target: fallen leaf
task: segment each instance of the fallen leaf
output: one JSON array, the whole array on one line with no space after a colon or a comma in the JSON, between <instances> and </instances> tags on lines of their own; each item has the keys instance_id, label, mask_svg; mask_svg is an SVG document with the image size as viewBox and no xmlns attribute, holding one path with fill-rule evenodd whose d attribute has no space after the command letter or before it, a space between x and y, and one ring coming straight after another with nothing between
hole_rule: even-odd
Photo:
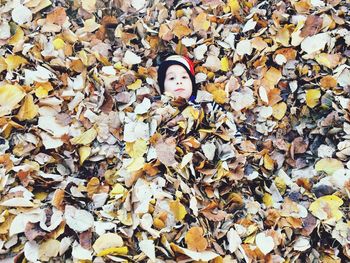
<instances>
[{"instance_id":1,"label":"fallen leaf","mask_svg":"<svg viewBox=\"0 0 350 263\"><path fill-rule=\"evenodd\" d=\"M318 171L323 171L330 175L331 175L337 171L337 170L344 169L344 166L342 162L336 159L330 158L324 158L320 160L315 164L315 170Z\"/></svg>"},{"instance_id":2,"label":"fallen leaf","mask_svg":"<svg viewBox=\"0 0 350 263\"><path fill-rule=\"evenodd\" d=\"M310 204L310 205L309 209L314 216L321 220L330 221L334 222L339 220L343 217L343 213L339 210L339 207L343 205L343 200L338 197L334 195L327 195L319 198Z\"/></svg>"},{"instance_id":3,"label":"fallen leaf","mask_svg":"<svg viewBox=\"0 0 350 263\"><path fill-rule=\"evenodd\" d=\"M180 200L177 199L177 200L169 202L169 206L171 211L174 215L176 220L179 221L183 220L185 216L187 213L186 208L181 204Z\"/></svg>"},{"instance_id":4,"label":"fallen leaf","mask_svg":"<svg viewBox=\"0 0 350 263\"><path fill-rule=\"evenodd\" d=\"M306 90L306 103L310 108L314 108L319 102L321 95L320 89L310 89Z\"/></svg>"},{"instance_id":5,"label":"fallen leaf","mask_svg":"<svg viewBox=\"0 0 350 263\"><path fill-rule=\"evenodd\" d=\"M186 234L185 239L187 246L190 250L199 251L197 252L205 251L208 245L208 243L206 239L204 238L203 233L203 229L200 227L191 227Z\"/></svg>"}]
</instances>

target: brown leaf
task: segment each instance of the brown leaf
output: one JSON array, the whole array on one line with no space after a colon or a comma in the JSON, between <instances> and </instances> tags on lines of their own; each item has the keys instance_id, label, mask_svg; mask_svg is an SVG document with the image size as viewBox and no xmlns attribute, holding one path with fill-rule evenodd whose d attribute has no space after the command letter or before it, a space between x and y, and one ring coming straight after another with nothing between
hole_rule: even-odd
<instances>
[{"instance_id":1,"label":"brown leaf","mask_svg":"<svg viewBox=\"0 0 350 263\"><path fill-rule=\"evenodd\" d=\"M171 138L168 138L164 141L159 141L155 146L156 151L158 159L161 162L165 165L168 166L173 166L177 164L177 162L175 159L175 151L176 146L175 139L174 137L169 137Z\"/></svg>"},{"instance_id":2,"label":"brown leaf","mask_svg":"<svg viewBox=\"0 0 350 263\"><path fill-rule=\"evenodd\" d=\"M26 225L25 230L24 232L26 237L29 241L33 241L35 239L39 237L44 237L47 233L43 230L40 228L39 223L34 223L28 222Z\"/></svg>"},{"instance_id":3,"label":"brown leaf","mask_svg":"<svg viewBox=\"0 0 350 263\"><path fill-rule=\"evenodd\" d=\"M61 7L56 7L52 12L47 15L46 22L56 24L62 26L67 18L65 8Z\"/></svg>"},{"instance_id":4,"label":"brown leaf","mask_svg":"<svg viewBox=\"0 0 350 263\"><path fill-rule=\"evenodd\" d=\"M323 18L315 15L309 15L306 20L304 26L301 31L300 36L302 37L306 37L311 36L316 34L320 31L322 26Z\"/></svg>"}]
</instances>

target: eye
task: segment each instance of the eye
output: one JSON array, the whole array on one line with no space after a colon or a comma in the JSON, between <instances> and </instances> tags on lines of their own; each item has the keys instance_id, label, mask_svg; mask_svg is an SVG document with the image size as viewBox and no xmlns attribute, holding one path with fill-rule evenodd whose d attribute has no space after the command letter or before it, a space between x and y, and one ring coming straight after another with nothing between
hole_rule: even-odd
<instances>
[{"instance_id":1,"label":"eye","mask_svg":"<svg viewBox=\"0 0 350 263\"><path fill-rule=\"evenodd\" d=\"M174 77L171 77L168 79L173 80L174 80Z\"/></svg>"},{"instance_id":2,"label":"eye","mask_svg":"<svg viewBox=\"0 0 350 263\"><path fill-rule=\"evenodd\" d=\"M185 74L183 77L183 79L187 79L188 78Z\"/></svg>"}]
</instances>

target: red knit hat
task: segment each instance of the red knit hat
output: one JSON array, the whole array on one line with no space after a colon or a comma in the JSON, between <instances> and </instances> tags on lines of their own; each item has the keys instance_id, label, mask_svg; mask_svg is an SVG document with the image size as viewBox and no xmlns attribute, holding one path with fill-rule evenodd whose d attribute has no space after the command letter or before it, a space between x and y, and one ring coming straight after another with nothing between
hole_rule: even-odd
<instances>
[{"instance_id":1,"label":"red knit hat","mask_svg":"<svg viewBox=\"0 0 350 263\"><path fill-rule=\"evenodd\" d=\"M178 65L182 66L186 70L190 77L192 84L192 95L196 97L197 90L195 80L195 75L194 64L192 60L187 57L179 55L172 55L168 57L160 64L160 65L158 69L158 82L160 89L161 93L164 93L164 83L167 69L172 65Z\"/></svg>"}]
</instances>

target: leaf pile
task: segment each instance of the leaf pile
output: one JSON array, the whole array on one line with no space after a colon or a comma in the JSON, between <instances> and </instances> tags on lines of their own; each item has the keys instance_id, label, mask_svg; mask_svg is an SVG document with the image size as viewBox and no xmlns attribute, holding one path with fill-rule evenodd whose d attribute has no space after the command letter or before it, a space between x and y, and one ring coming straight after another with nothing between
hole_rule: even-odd
<instances>
[{"instance_id":1,"label":"leaf pile","mask_svg":"<svg viewBox=\"0 0 350 263\"><path fill-rule=\"evenodd\" d=\"M350 219L349 214L350 170L350 48L350 2L346 0L239 1L235 0L175 1L116 0L112 1L90 0L59 1L41 0L16 1L6 0L0 6L0 259L18 262L75 261L114 262L187 262L192 261L217 262L345 262L350 260ZM172 52L189 56L196 63L196 81L201 86L196 105L164 96L158 100L157 67L165 55ZM223 110L212 109L212 100L221 105Z\"/></svg>"}]
</instances>

